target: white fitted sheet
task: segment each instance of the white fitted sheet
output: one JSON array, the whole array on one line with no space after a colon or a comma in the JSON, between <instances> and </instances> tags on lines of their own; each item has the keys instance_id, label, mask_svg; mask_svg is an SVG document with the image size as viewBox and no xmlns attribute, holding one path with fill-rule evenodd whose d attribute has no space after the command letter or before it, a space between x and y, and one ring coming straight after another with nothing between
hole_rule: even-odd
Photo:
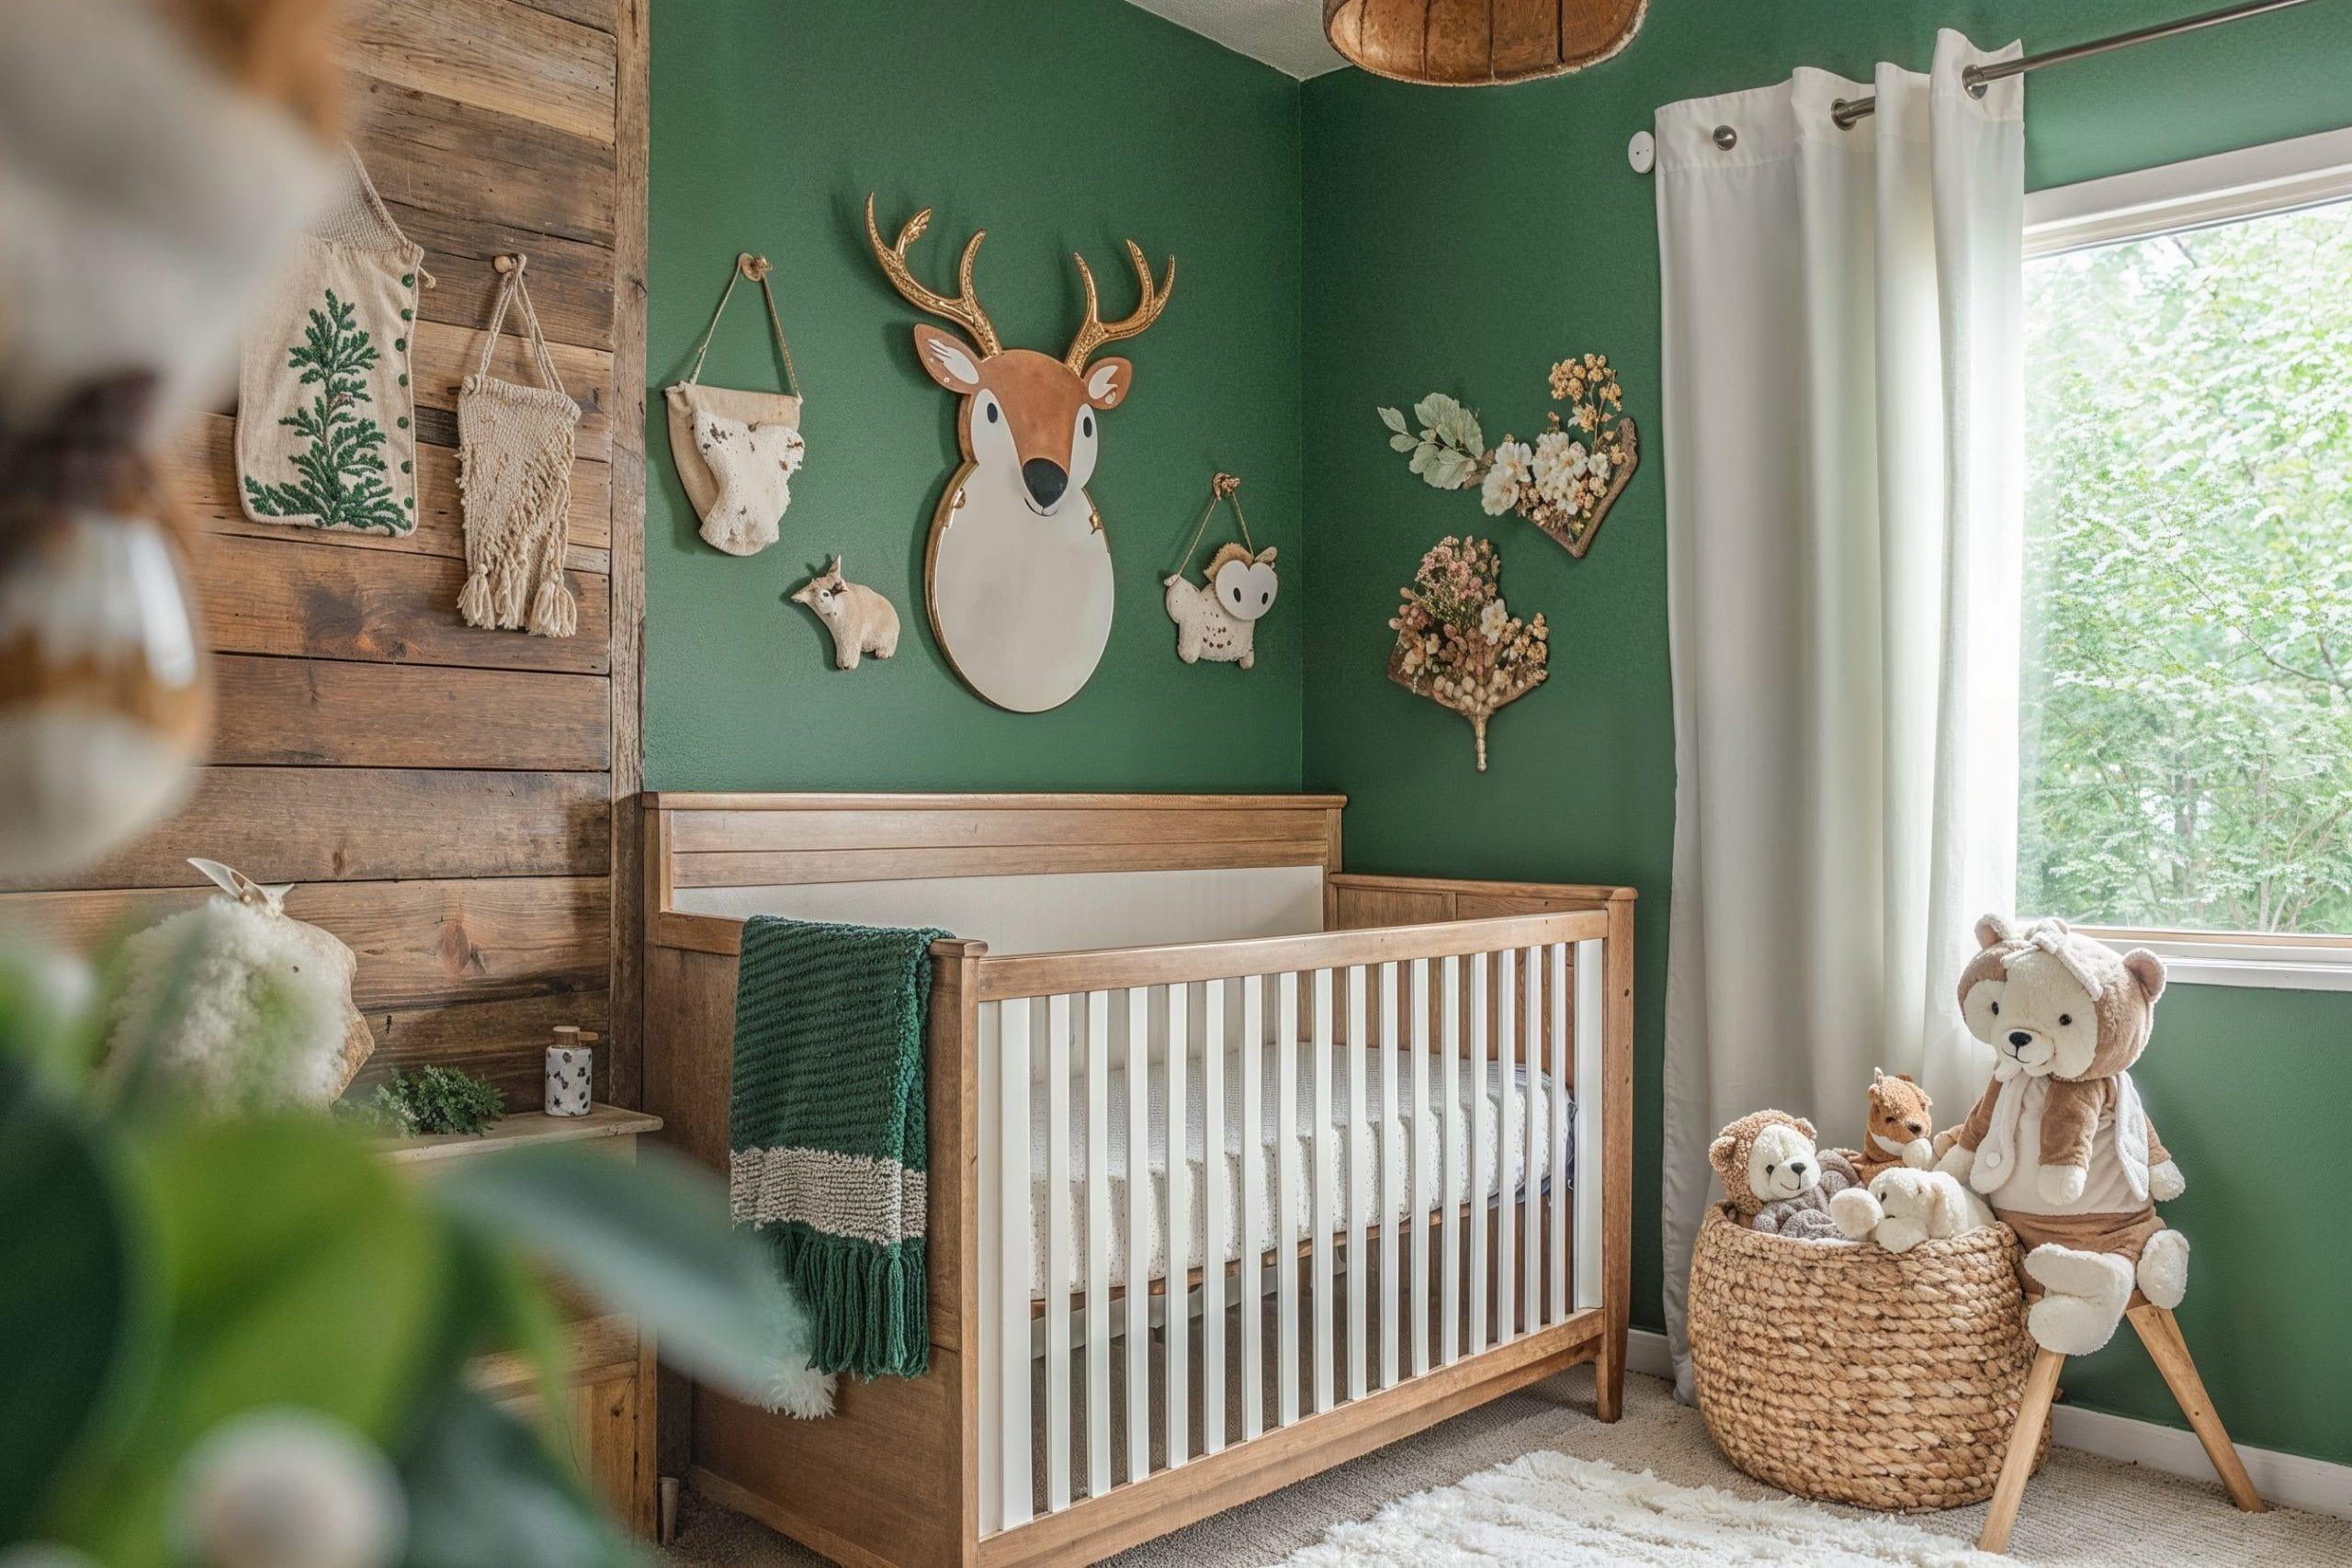
<instances>
[{"instance_id":1,"label":"white fitted sheet","mask_svg":"<svg viewBox=\"0 0 2352 1568\"><path fill-rule=\"evenodd\" d=\"M1381 1217L1380 1059L1375 1049L1331 1046L1331 1135L1329 1140L1335 1228L1343 1233L1357 1202L1368 1224ZM1464 1129L1452 1183L1432 1179L1429 1213L1449 1190L1467 1191L1473 1148L1483 1150L1486 1196L1519 1193L1526 1163L1527 1070L1515 1066L1506 1096L1498 1064L1464 1062L1453 1084ZM1398 1147L1408 1155L1385 1218L1405 1219L1413 1210L1410 1154L1417 1131L1426 1168L1436 1171L1444 1142L1442 1062L1430 1062L1430 1116L1417 1128L1411 1103L1411 1056L1397 1054ZM1123 1286L1131 1277L1125 1220L1128 1189L1127 1082L1123 1069L1108 1075L1106 1143L1111 1175L1107 1244L1110 1283ZM1168 1276L1165 1066L1155 1063L1148 1071L1148 1167L1151 1185L1145 1247L1148 1280ZM1088 1089L1082 1068L1074 1074L1069 1091L1069 1185L1062 1198L1069 1215L1071 1291L1084 1291L1090 1246L1087 1231ZM1213 1256L1228 1263L1240 1258L1242 1190L1240 1053L1237 1046L1225 1054L1223 1081L1227 1202ZM1205 1254L1204 1190L1206 1107L1202 1063L1197 1048L1185 1064L1189 1235L1183 1266L1198 1267ZM1048 1104L1043 1083L1031 1093L1032 1296L1045 1294L1047 1204ZM1297 1046L1297 1111L1292 1134L1298 1161L1297 1237L1311 1235L1315 1047L1304 1041ZM1259 1208L1258 1235L1272 1245L1277 1182L1277 1051L1270 1044L1261 1049L1260 1139L1263 1151L1264 1190ZM1367 1147L1360 1190L1349 1193L1348 1071L1358 1062L1364 1066ZM1549 1146L1550 1075L1537 1073L1532 1107L1538 1148ZM1470 1113L1474 1083L1483 1083L1484 1115ZM1498 1111L1503 1157L1497 1158Z\"/></svg>"}]
</instances>

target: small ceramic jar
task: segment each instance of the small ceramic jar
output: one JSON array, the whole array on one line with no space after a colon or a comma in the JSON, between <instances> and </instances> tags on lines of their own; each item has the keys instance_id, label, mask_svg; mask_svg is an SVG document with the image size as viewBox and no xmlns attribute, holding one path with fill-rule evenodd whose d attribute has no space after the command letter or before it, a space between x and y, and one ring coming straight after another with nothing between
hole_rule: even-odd
<instances>
[{"instance_id":1,"label":"small ceramic jar","mask_svg":"<svg viewBox=\"0 0 2352 1568\"><path fill-rule=\"evenodd\" d=\"M544 1111L550 1116L581 1116L588 1114L592 1104L593 1049L582 1041L594 1039L574 1027L563 1026L555 1029L556 1043L548 1048L546 1059Z\"/></svg>"}]
</instances>

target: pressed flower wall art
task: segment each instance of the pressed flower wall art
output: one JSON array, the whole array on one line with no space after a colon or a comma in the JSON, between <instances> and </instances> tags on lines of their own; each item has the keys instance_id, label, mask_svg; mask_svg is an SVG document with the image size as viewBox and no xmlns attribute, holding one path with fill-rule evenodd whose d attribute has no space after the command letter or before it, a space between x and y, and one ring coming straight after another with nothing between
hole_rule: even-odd
<instances>
[{"instance_id":1,"label":"pressed flower wall art","mask_svg":"<svg viewBox=\"0 0 2352 1568\"><path fill-rule=\"evenodd\" d=\"M1396 408L1378 409L1395 450L1410 455L1410 470L1437 490L1478 489L1483 510L1489 515L1518 514L1533 524L1580 558L1638 463L1634 422L1623 415L1623 389L1605 355L1589 354L1555 364L1549 374L1550 396L1568 409L1546 412L1546 429L1529 444L1508 434L1489 451L1475 412L1444 393L1431 393L1414 405L1410 418Z\"/></svg>"},{"instance_id":2,"label":"pressed flower wall art","mask_svg":"<svg viewBox=\"0 0 2352 1568\"><path fill-rule=\"evenodd\" d=\"M1494 713L1542 683L1548 674L1548 628L1541 613L1524 622L1510 614L1499 588L1500 559L1491 542L1447 536L1423 556L1413 582L1401 590L1399 609L1388 624L1398 635L1388 663L1390 679L1469 718L1475 733L1478 771L1487 771L1487 723Z\"/></svg>"}]
</instances>

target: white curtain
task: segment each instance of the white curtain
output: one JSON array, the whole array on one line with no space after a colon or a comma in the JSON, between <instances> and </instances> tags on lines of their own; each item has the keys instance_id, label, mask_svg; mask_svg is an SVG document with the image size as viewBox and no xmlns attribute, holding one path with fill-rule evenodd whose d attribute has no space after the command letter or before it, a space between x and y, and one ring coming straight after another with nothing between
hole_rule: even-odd
<instances>
[{"instance_id":1,"label":"white curtain","mask_svg":"<svg viewBox=\"0 0 2352 1568\"><path fill-rule=\"evenodd\" d=\"M1663 107L1657 119L1669 616L1678 777L1666 1026L1664 1175L1667 1317L1681 1392L1689 1395L1683 1308L1690 1245L1712 1193L1707 1145L1723 1122L1769 1105L1815 1120L1826 1146L1857 1144L1872 1066L1914 1074L1956 1122L1984 1073L1950 995L1978 914L2008 906L2013 888L2021 477L2022 83L2011 77L1972 97L1960 73L1988 56L1946 30L1928 76L1882 64L1871 85L1804 69L1782 85ZM1877 112L1840 130L1832 103L1873 93Z\"/></svg>"}]
</instances>

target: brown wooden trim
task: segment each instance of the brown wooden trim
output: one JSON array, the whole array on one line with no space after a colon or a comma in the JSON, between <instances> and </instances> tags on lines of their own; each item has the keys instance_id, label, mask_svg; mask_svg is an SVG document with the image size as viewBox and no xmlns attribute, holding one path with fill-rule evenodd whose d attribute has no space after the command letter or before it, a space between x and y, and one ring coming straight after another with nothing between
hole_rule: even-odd
<instances>
[{"instance_id":1,"label":"brown wooden trim","mask_svg":"<svg viewBox=\"0 0 2352 1568\"><path fill-rule=\"evenodd\" d=\"M1222 942L989 957L981 964L978 996L982 1001L1064 994L1086 990L1182 983L1235 976L1479 953L1560 942L1575 942L1606 935L1608 920L1597 911L1569 912Z\"/></svg>"},{"instance_id":2,"label":"brown wooden trim","mask_svg":"<svg viewBox=\"0 0 2352 1568\"><path fill-rule=\"evenodd\" d=\"M674 811L674 848L683 854L876 850L956 849L1151 843L1176 840L1235 844L1263 841L1319 842L1326 839L1326 811L1251 807L1221 809L1182 808L1163 810L1148 807L1124 810L1045 809L940 811L875 808L820 813L720 810Z\"/></svg>"},{"instance_id":3,"label":"brown wooden trim","mask_svg":"<svg viewBox=\"0 0 2352 1568\"><path fill-rule=\"evenodd\" d=\"M641 788L645 575L644 571L646 317L650 172L649 0L622 0L614 17L616 54L615 138L616 156L613 309L613 456L610 525L613 568L610 587L611 854L615 887L610 982L616 1023L611 1049L613 1096L624 1104L641 1104L644 1091L644 923L650 906L638 897L646 842L631 802Z\"/></svg>"},{"instance_id":4,"label":"brown wooden trim","mask_svg":"<svg viewBox=\"0 0 2352 1568\"><path fill-rule=\"evenodd\" d=\"M1014 1568L1096 1561L1308 1477L1591 1358L1605 1334L1601 1312L1589 1309L1560 1323L1237 1445L1082 1501L980 1541L978 1560L983 1568Z\"/></svg>"},{"instance_id":5,"label":"brown wooden trim","mask_svg":"<svg viewBox=\"0 0 2352 1568\"><path fill-rule=\"evenodd\" d=\"M1636 889L1627 886L1538 883L1497 880L1394 875L1347 873L1333 874L1329 880L1338 887L1371 891L1451 893L1521 898L1581 900L1596 902L1632 901L1637 897Z\"/></svg>"},{"instance_id":6,"label":"brown wooden trim","mask_svg":"<svg viewBox=\"0 0 2352 1568\"><path fill-rule=\"evenodd\" d=\"M1597 1408L1600 1420L1614 1421L1622 1415L1630 1297L1633 1115L1634 1007L1634 903L1630 896L1610 902L1604 959L1602 1010L1602 1146L1598 1162L1602 1190L1602 1302L1607 1322L1597 1366Z\"/></svg>"},{"instance_id":7,"label":"brown wooden trim","mask_svg":"<svg viewBox=\"0 0 2352 1568\"><path fill-rule=\"evenodd\" d=\"M928 810L936 811L1050 809L1068 810L1339 808L1345 805L1347 796L1329 795L1249 795L1110 793L966 794L962 793L747 793L662 791L647 793L647 804L653 808L681 812L712 810L785 811Z\"/></svg>"}]
</instances>

